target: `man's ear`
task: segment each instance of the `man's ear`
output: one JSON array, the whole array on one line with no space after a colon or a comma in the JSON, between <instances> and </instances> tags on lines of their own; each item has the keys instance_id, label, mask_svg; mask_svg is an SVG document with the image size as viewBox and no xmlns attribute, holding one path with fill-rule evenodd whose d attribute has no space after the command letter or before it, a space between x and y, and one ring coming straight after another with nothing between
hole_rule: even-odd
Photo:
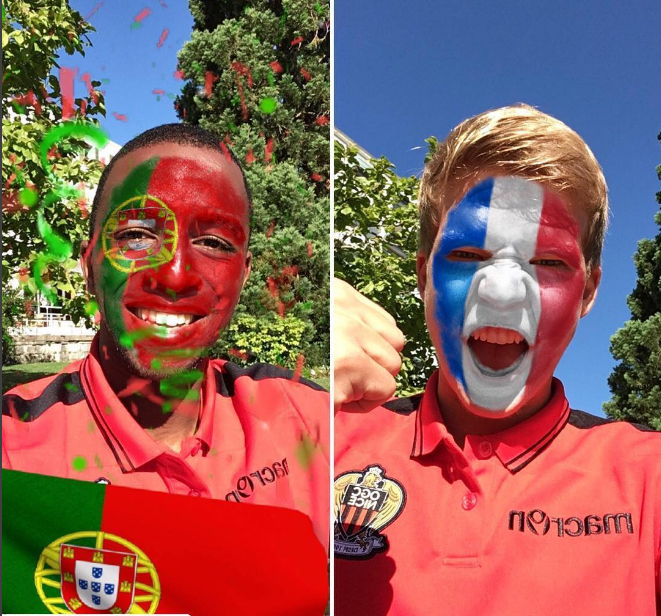
<instances>
[{"instance_id":1,"label":"man's ear","mask_svg":"<svg viewBox=\"0 0 661 616\"><path fill-rule=\"evenodd\" d=\"M252 255L250 251L247 251L246 255L245 268L244 276L242 284L242 290L251 272L252 259Z\"/></svg>"},{"instance_id":2,"label":"man's ear","mask_svg":"<svg viewBox=\"0 0 661 616\"><path fill-rule=\"evenodd\" d=\"M597 296L598 287L601 279L602 270L600 266L596 266L591 269L587 275L582 301L581 318L585 316L589 313L593 306Z\"/></svg>"},{"instance_id":3,"label":"man's ear","mask_svg":"<svg viewBox=\"0 0 661 616\"><path fill-rule=\"evenodd\" d=\"M79 262L82 270L86 285L87 292L92 295L95 295L95 290L91 262L91 252L90 243L87 239L81 242Z\"/></svg>"},{"instance_id":4,"label":"man's ear","mask_svg":"<svg viewBox=\"0 0 661 616\"><path fill-rule=\"evenodd\" d=\"M427 284L427 256L422 253L418 253L416 260L417 275L418 283L418 288L421 298L424 302L425 295L425 291Z\"/></svg>"}]
</instances>

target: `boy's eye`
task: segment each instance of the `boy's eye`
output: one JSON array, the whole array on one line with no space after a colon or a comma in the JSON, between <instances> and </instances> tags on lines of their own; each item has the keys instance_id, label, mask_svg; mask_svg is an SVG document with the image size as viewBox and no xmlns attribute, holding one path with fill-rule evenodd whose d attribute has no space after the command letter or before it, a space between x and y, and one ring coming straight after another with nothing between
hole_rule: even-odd
<instances>
[{"instance_id":1,"label":"boy's eye","mask_svg":"<svg viewBox=\"0 0 661 616\"><path fill-rule=\"evenodd\" d=\"M448 254L448 259L455 261L483 261L486 257L481 253L476 251L466 250L454 250Z\"/></svg>"},{"instance_id":2,"label":"boy's eye","mask_svg":"<svg viewBox=\"0 0 661 616\"><path fill-rule=\"evenodd\" d=\"M202 236L193 241L193 245L199 246L210 251L226 253L232 253L236 252L235 247L228 241L216 236Z\"/></svg>"}]
</instances>

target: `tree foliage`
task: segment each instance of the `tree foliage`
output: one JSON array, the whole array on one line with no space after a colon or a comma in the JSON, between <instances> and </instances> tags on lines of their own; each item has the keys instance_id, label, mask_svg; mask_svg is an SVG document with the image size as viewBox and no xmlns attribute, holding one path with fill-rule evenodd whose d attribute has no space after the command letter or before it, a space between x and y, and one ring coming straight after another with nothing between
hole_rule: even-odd
<instances>
[{"instance_id":1,"label":"tree foliage","mask_svg":"<svg viewBox=\"0 0 661 616\"><path fill-rule=\"evenodd\" d=\"M372 167L362 168L358 162L356 148L345 148L341 143L335 143L335 184L334 188L335 236L335 275L344 280L388 311L405 334L407 341L403 354L403 366L398 378L398 395L406 395L423 389L434 364L434 352L427 333L423 304L414 292L417 286L416 259L418 244L417 196L419 181L414 177L401 178L394 173L393 166L385 157L371 161Z\"/></svg>"},{"instance_id":2,"label":"tree foliage","mask_svg":"<svg viewBox=\"0 0 661 616\"><path fill-rule=\"evenodd\" d=\"M661 230L654 239L640 240L634 260L638 276L637 285L627 300L632 316L611 338L611 353L618 362L608 380L613 398L602 406L605 413L612 418L644 424L661 431ZM661 227L661 210L655 214L655 222ZM661 192L657 192L656 199L661 206ZM657 169L657 175L661 181L661 164Z\"/></svg>"},{"instance_id":3,"label":"tree foliage","mask_svg":"<svg viewBox=\"0 0 661 616\"><path fill-rule=\"evenodd\" d=\"M40 157L40 146L45 134L64 119L63 114L62 85L56 71L62 51L69 55L82 54L90 42L87 35L95 30L64 0L10 0L3 4L2 38L3 58L2 139L3 210L3 286L13 277L18 277L28 294L36 292L35 280L30 276L36 256L47 247L37 228L36 210L41 208L53 231L73 244L73 255L78 254L80 242L87 234L87 206L79 197L61 198L49 204L44 202L45 196L63 183L73 186L95 185L102 171L98 162L84 158L90 147L80 139L68 139L49 152L49 170L44 169ZM65 301L63 308L75 318L83 316L84 284L81 276L72 271L76 266L75 259L69 259L60 265L51 266L46 276L53 289L67 293L71 299ZM101 83L87 79L88 96L70 101L72 115L69 119L77 122L92 121L100 114L105 116L104 97L96 89Z\"/></svg>"},{"instance_id":4,"label":"tree foliage","mask_svg":"<svg viewBox=\"0 0 661 616\"><path fill-rule=\"evenodd\" d=\"M254 201L251 242L253 267L231 327L223 333L217 347L221 354L251 354L261 361L272 361L293 367L299 354L304 354L308 366L328 365L329 345L329 133L330 92L329 87L329 3L306 0L244 0L219 3L214 0L190 0L194 23L192 37L179 52L179 68L186 81L175 105L182 120L216 132L243 162ZM288 340L286 349L281 349L283 327Z\"/></svg>"}]
</instances>

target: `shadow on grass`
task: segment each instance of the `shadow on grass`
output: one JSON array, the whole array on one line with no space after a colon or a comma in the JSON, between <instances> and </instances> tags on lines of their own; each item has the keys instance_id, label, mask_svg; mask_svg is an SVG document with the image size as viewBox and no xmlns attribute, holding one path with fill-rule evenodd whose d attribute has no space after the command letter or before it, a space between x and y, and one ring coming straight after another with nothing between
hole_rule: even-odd
<instances>
[{"instance_id":1,"label":"shadow on grass","mask_svg":"<svg viewBox=\"0 0 661 616\"><path fill-rule=\"evenodd\" d=\"M24 383L28 383L59 372L68 363L43 363L41 364L36 364L16 365L2 368L2 392L3 394L13 387Z\"/></svg>"}]
</instances>

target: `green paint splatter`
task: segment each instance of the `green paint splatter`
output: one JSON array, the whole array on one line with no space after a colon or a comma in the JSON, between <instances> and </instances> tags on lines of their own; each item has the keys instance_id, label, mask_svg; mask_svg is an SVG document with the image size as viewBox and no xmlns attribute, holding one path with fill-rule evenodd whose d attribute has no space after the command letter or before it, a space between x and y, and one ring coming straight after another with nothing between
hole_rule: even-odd
<instances>
[{"instance_id":1,"label":"green paint splatter","mask_svg":"<svg viewBox=\"0 0 661 616\"><path fill-rule=\"evenodd\" d=\"M104 413L107 415L111 415L113 414L113 410L111 406L107 405L105 408Z\"/></svg>"},{"instance_id":2,"label":"green paint splatter","mask_svg":"<svg viewBox=\"0 0 661 616\"><path fill-rule=\"evenodd\" d=\"M277 106L277 101L272 97L266 97L260 101L260 108L264 114L270 114L274 112Z\"/></svg>"},{"instance_id":3,"label":"green paint splatter","mask_svg":"<svg viewBox=\"0 0 661 616\"><path fill-rule=\"evenodd\" d=\"M269 85L273 86L275 85L275 81L273 73L269 71L267 74L267 80L269 84Z\"/></svg>"},{"instance_id":4,"label":"green paint splatter","mask_svg":"<svg viewBox=\"0 0 661 616\"><path fill-rule=\"evenodd\" d=\"M84 309L85 313L89 316L94 316L98 311L99 307L97 301L93 299L91 299L85 304Z\"/></svg>"},{"instance_id":5,"label":"green paint splatter","mask_svg":"<svg viewBox=\"0 0 661 616\"><path fill-rule=\"evenodd\" d=\"M320 17L323 13L323 10L320 4L318 3L319 2L315 3L314 7Z\"/></svg>"},{"instance_id":6,"label":"green paint splatter","mask_svg":"<svg viewBox=\"0 0 661 616\"><path fill-rule=\"evenodd\" d=\"M176 300L177 296L177 292L169 288L166 288L166 293L171 297Z\"/></svg>"},{"instance_id":7,"label":"green paint splatter","mask_svg":"<svg viewBox=\"0 0 661 616\"><path fill-rule=\"evenodd\" d=\"M164 414L171 413L173 409L173 402L171 401L165 401L163 405L162 410Z\"/></svg>"},{"instance_id":8,"label":"green paint splatter","mask_svg":"<svg viewBox=\"0 0 661 616\"><path fill-rule=\"evenodd\" d=\"M73 383L65 383L64 386L68 391L73 392L75 393L80 391L79 387Z\"/></svg>"},{"instance_id":9,"label":"green paint splatter","mask_svg":"<svg viewBox=\"0 0 661 616\"><path fill-rule=\"evenodd\" d=\"M131 29L134 30L139 28L142 27L142 23L137 21L135 21L131 23Z\"/></svg>"},{"instance_id":10,"label":"green paint splatter","mask_svg":"<svg viewBox=\"0 0 661 616\"><path fill-rule=\"evenodd\" d=\"M37 204L38 200L38 194L33 190L29 188L23 188L19 193L19 201L24 205L31 207Z\"/></svg>"},{"instance_id":11,"label":"green paint splatter","mask_svg":"<svg viewBox=\"0 0 661 616\"><path fill-rule=\"evenodd\" d=\"M302 184L299 184L297 187L298 191L303 195L305 195L307 194L305 189Z\"/></svg>"},{"instance_id":12,"label":"green paint splatter","mask_svg":"<svg viewBox=\"0 0 661 616\"><path fill-rule=\"evenodd\" d=\"M162 367L162 361L158 359L153 359L151 362L151 369L154 370L160 370Z\"/></svg>"},{"instance_id":13,"label":"green paint splatter","mask_svg":"<svg viewBox=\"0 0 661 616\"><path fill-rule=\"evenodd\" d=\"M27 412L21 417L21 421L25 422L29 420L29 412Z\"/></svg>"},{"instance_id":14,"label":"green paint splatter","mask_svg":"<svg viewBox=\"0 0 661 616\"><path fill-rule=\"evenodd\" d=\"M134 342L152 337L159 337L163 338L167 335L166 326L151 325L146 327L128 332L123 332L119 337L119 344L127 348L134 348Z\"/></svg>"},{"instance_id":15,"label":"green paint splatter","mask_svg":"<svg viewBox=\"0 0 661 616\"><path fill-rule=\"evenodd\" d=\"M102 461L101 460L98 454L95 454L95 463L97 467L97 468L102 469L103 467Z\"/></svg>"},{"instance_id":16,"label":"green paint splatter","mask_svg":"<svg viewBox=\"0 0 661 616\"><path fill-rule=\"evenodd\" d=\"M313 458L316 454L316 444L310 436L304 433L302 434L300 443L295 447L295 455L298 462L302 468L307 470L310 466Z\"/></svg>"},{"instance_id":17,"label":"green paint splatter","mask_svg":"<svg viewBox=\"0 0 661 616\"><path fill-rule=\"evenodd\" d=\"M79 472L83 471L88 467L88 463L85 457L81 456L75 456L72 461L72 465L73 469Z\"/></svg>"},{"instance_id":18,"label":"green paint splatter","mask_svg":"<svg viewBox=\"0 0 661 616\"><path fill-rule=\"evenodd\" d=\"M159 386L160 393L171 398L195 400L199 400L199 391L196 389L191 389L191 385L193 385L203 377L203 372L199 370L195 369L174 375L160 381Z\"/></svg>"},{"instance_id":19,"label":"green paint splatter","mask_svg":"<svg viewBox=\"0 0 661 616\"><path fill-rule=\"evenodd\" d=\"M90 420L87 425L87 432L89 433L93 433L96 429L96 425L94 421L92 420Z\"/></svg>"},{"instance_id":20,"label":"green paint splatter","mask_svg":"<svg viewBox=\"0 0 661 616\"><path fill-rule=\"evenodd\" d=\"M191 266L190 264L187 264L185 270L188 271L190 270Z\"/></svg>"},{"instance_id":21,"label":"green paint splatter","mask_svg":"<svg viewBox=\"0 0 661 616\"><path fill-rule=\"evenodd\" d=\"M110 83L110 79L105 78L103 79L102 80L102 84L106 84Z\"/></svg>"}]
</instances>

